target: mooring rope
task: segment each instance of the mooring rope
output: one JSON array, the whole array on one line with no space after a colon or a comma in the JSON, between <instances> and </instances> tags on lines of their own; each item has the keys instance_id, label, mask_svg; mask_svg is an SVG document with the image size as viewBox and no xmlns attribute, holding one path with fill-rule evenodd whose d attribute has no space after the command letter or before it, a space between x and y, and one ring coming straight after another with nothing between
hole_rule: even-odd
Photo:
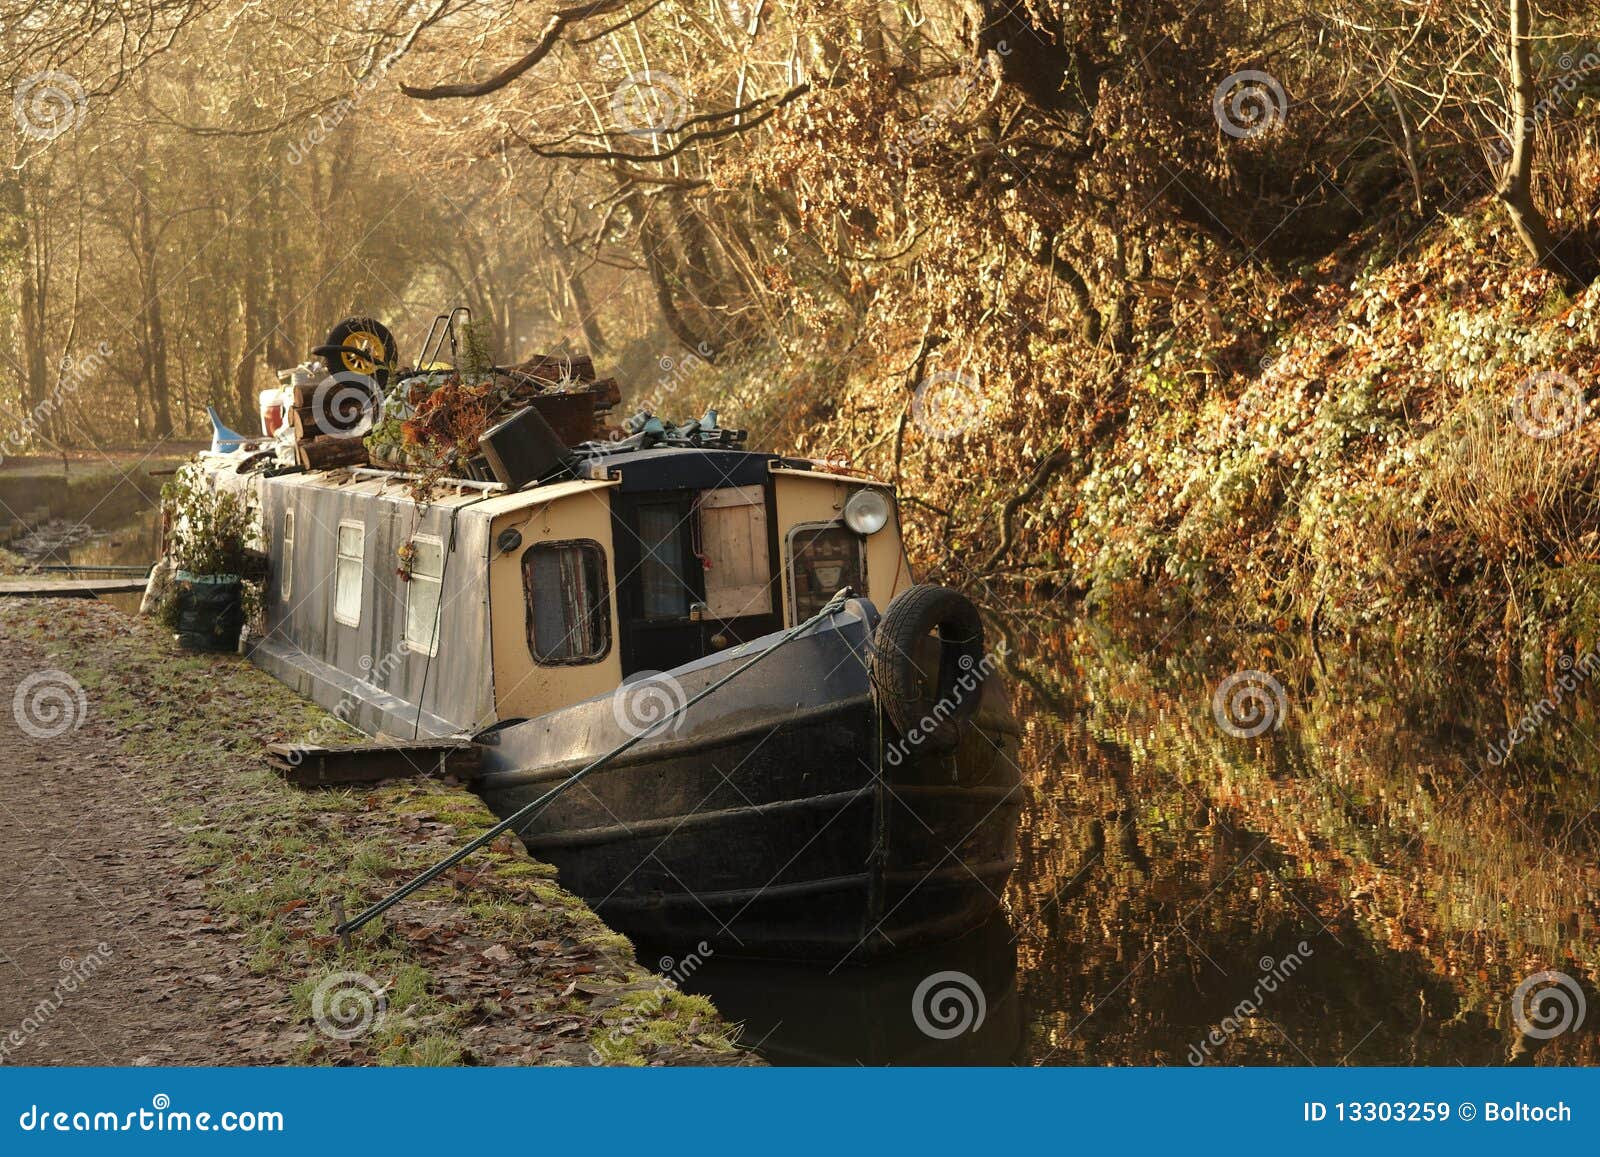
<instances>
[{"instance_id":1,"label":"mooring rope","mask_svg":"<svg viewBox=\"0 0 1600 1157\"><path fill-rule=\"evenodd\" d=\"M841 610L851 590L847 587L837 592L818 613L785 633L778 641L686 701L643 730L581 768L559 784L351 919L342 922L333 929L336 935L345 937L431 882L439 876L506 832L519 826L560 795L661 729L694 705L738 677L812 627Z\"/></svg>"}]
</instances>

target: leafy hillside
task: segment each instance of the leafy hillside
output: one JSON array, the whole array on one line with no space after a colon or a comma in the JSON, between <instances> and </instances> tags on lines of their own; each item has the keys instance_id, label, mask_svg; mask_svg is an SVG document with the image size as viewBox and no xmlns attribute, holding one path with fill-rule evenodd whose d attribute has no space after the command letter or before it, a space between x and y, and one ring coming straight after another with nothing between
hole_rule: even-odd
<instances>
[{"instance_id":1,"label":"leafy hillside","mask_svg":"<svg viewBox=\"0 0 1600 1157\"><path fill-rule=\"evenodd\" d=\"M821 391L812 366L776 376L765 366L696 378L679 409L720 397L786 446L902 477L919 560L948 580L1016 583L1100 607L1199 614L1271 627L1377 631L1403 642L1454 648L1474 640L1494 646L1597 642L1600 527L1593 468L1600 430L1588 398L1600 361L1600 290L1570 295L1563 280L1520 261L1496 206L1485 202L1434 223L1404 255L1368 235L1254 303L1256 318L1232 317L1120 365L1109 357L1061 367L1065 380L999 395L982 387L981 364L966 382L954 375L916 393L907 384L929 379L902 370L918 352L908 344L893 358L852 360L842 380ZM1051 409L1068 417L1055 446L1042 435ZM1015 512L1003 552L997 552L1008 501Z\"/></svg>"}]
</instances>

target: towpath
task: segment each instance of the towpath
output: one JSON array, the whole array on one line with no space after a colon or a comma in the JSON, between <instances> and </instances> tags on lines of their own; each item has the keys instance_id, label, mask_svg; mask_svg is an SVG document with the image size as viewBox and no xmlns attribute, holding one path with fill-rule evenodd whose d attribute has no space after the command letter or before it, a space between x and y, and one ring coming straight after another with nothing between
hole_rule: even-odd
<instances>
[{"instance_id":1,"label":"towpath","mask_svg":"<svg viewBox=\"0 0 1600 1157\"><path fill-rule=\"evenodd\" d=\"M683 993L636 962L631 945L557 884L554 871L505 837L342 944L331 932L338 911L355 912L495 822L481 800L448 781L407 779L345 791L304 791L287 785L261 758L268 742L338 742L343 726L236 656L184 654L161 627L94 600L0 600L0 1064L454 1064L752 1064L710 1002Z\"/></svg>"},{"instance_id":2,"label":"towpath","mask_svg":"<svg viewBox=\"0 0 1600 1157\"><path fill-rule=\"evenodd\" d=\"M0 635L0 1057L10 1064L174 1064L265 1063L287 1059L295 1043L286 1031L294 1012L287 991L249 973L243 931L221 927L206 908L202 882L181 857L183 839L165 808L129 761L119 756L116 730L40 642L7 631Z\"/></svg>"}]
</instances>

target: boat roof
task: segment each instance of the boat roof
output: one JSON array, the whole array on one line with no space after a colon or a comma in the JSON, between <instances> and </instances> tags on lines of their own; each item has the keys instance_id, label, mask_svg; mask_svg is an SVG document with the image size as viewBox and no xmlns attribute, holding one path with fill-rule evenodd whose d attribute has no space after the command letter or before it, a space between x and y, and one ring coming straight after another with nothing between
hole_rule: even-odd
<instances>
[{"instance_id":1,"label":"boat roof","mask_svg":"<svg viewBox=\"0 0 1600 1157\"><path fill-rule=\"evenodd\" d=\"M625 492L704 489L762 484L773 471L804 473L865 485L884 485L876 479L835 473L812 460L754 451L669 446L592 455L581 458L578 467L584 477L562 479L509 492L495 484L449 478L441 480L429 505L445 508L471 506L474 511L490 517L578 494L615 488ZM275 475L274 484L337 490L405 504L414 503L407 485L411 476L403 472L366 467Z\"/></svg>"}]
</instances>

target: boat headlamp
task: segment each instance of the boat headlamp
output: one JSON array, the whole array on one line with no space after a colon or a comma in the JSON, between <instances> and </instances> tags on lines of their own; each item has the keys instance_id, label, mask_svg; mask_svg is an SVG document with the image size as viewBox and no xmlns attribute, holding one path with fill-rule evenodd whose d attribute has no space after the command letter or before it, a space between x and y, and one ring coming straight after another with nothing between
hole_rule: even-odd
<instances>
[{"instance_id":1,"label":"boat headlamp","mask_svg":"<svg viewBox=\"0 0 1600 1157\"><path fill-rule=\"evenodd\" d=\"M853 531L864 536L873 534L882 529L888 522L891 512L889 500L880 490L865 488L856 492L846 503L843 510L843 518L847 526Z\"/></svg>"}]
</instances>

